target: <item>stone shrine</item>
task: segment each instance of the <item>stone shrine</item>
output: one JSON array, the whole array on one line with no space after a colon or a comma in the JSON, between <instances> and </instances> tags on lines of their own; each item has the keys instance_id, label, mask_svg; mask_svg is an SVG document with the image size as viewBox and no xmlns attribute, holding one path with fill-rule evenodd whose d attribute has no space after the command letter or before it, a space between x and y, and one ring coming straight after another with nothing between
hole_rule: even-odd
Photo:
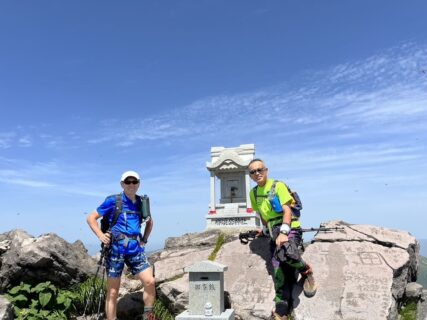
<instances>
[{"instance_id":1,"label":"stone shrine","mask_svg":"<svg viewBox=\"0 0 427 320\"><path fill-rule=\"evenodd\" d=\"M207 162L207 168L210 172L210 198L209 211L206 217L207 223L207 229L234 229L245 229L258 228L262 225L258 214L254 212L251 206L249 195L251 189L248 168L249 162L254 159L255 147L253 144L245 144L235 148L211 147L211 162ZM219 180L219 201L217 202L216 178Z\"/></svg>"}]
</instances>

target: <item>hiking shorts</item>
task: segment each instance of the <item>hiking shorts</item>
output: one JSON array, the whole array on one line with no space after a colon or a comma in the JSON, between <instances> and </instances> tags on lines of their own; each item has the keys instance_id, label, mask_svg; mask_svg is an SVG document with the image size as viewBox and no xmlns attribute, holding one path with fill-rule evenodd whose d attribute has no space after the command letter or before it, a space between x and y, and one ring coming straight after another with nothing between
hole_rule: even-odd
<instances>
[{"instance_id":1,"label":"hiking shorts","mask_svg":"<svg viewBox=\"0 0 427 320\"><path fill-rule=\"evenodd\" d=\"M141 251L136 254L132 255L127 255L119 252L115 250L111 250L106 260L106 267L107 277L116 278L120 277L124 268L125 263L133 275L135 275L149 268L150 264L147 259L145 252Z\"/></svg>"}]
</instances>

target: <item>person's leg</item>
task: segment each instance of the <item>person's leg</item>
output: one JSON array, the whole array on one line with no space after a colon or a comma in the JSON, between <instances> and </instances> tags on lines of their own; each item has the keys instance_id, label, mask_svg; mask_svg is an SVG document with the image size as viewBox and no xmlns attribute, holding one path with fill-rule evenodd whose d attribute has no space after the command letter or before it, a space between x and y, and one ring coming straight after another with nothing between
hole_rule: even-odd
<instances>
[{"instance_id":1,"label":"person's leg","mask_svg":"<svg viewBox=\"0 0 427 320\"><path fill-rule=\"evenodd\" d=\"M147 313L152 312L152 309L154 305L156 293L155 286L155 279L153 275L153 271L152 267L149 267L136 275L141 282L143 283L144 289L143 297L144 305L144 313Z\"/></svg>"},{"instance_id":2,"label":"person's leg","mask_svg":"<svg viewBox=\"0 0 427 320\"><path fill-rule=\"evenodd\" d=\"M303 260L299 252L299 247L302 241L301 232L295 232L290 233L289 237L289 241L290 247L288 248L290 254L288 255L286 263L295 268L300 273L302 278L304 278L304 285L303 283L304 294L308 297L314 296L317 290L317 285L314 279L312 267L307 263Z\"/></svg>"},{"instance_id":3,"label":"person's leg","mask_svg":"<svg viewBox=\"0 0 427 320\"><path fill-rule=\"evenodd\" d=\"M117 302L120 285L121 278L120 277L116 278L108 277L107 280L107 286L106 303L105 307L106 311L106 319L109 320L114 320L116 319L117 307Z\"/></svg>"},{"instance_id":4,"label":"person's leg","mask_svg":"<svg viewBox=\"0 0 427 320\"><path fill-rule=\"evenodd\" d=\"M106 316L107 320L115 320L117 311L117 302L119 291L121 279L121 275L124 267L124 255L117 252L117 250L111 250L106 260L107 286L107 291L106 295L105 308Z\"/></svg>"},{"instance_id":5,"label":"person's leg","mask_svg":"<svg viewBox=\"0 0 427 320\"><path fill-rule=\"evenodd\" d=\"M276 259L274 255L275 247L275 243L271 242L270 246L270 250L272 254L271 262L273 269L273 277L275 289L275 298L274 296L275 308L272 317L275 320L286 320L289 310L289 302L290 294L288 291L289 287L286 280L286 276L284 266L284 264L282 264Z\"/></svg>"},{"instance_id":6,"label":"person's leg","mask_svg":"<svg viewBox=\"0 0 427 320\"><path fill-rule=\"evenodd\" d=\"M144 319L154 319L154 315L152 311L154 305L156 293L155 286L155 279L153 274L153 270L148 261L146 257L144 252L139 252L139 253L127 259L126 262L131 271L142 283L144 287L143 299L144 303Z\"/></svg>"},{"instance_id":7,"label":"person's leg","mask_svg":"<svg viewBox=\"0 0 427 320\"><path fill-rule=\"evenodd\" d=\"M317 290L317 285L314 278L313 273L312 267L308 264L306 264L306 267L304 271L300 272L302 277L304 278L304 282L303 286L304 294L308 297L312 297L316 294Z\"/></svg>"}]
</instances>

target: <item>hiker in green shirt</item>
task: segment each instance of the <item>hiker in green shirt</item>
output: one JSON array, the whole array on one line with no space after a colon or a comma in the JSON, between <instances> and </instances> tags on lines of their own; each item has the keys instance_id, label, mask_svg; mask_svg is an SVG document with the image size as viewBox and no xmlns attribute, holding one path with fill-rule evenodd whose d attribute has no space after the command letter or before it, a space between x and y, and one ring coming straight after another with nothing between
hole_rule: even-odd
<instances>
[{"instance_id":1,"label":"hiker in green shirt","mask_svg":"<svg viewBox=\"0 0 427 320\"><path fill-rule=\"evenodd\" d=\"M272 316L274 320L287 320L292 307L291 295L292 285L295 280L294 271L297 270L304 279L304 292L306 296L311 297L316 293L317 286L314 280L312 268L300 257L299 248L302 243L302 233L299 218L301 207L298 207L298 202L284 183L272 179L268 179L268 170L261 159L254 159L249 164L249 171L251 179L257 184L250 192L250 198L252 207L260 216L266 231L270 236L271 240L270 242L271 260L274 272L273 276L275 287L275 309Z\"/></svg>"}]
</instances>

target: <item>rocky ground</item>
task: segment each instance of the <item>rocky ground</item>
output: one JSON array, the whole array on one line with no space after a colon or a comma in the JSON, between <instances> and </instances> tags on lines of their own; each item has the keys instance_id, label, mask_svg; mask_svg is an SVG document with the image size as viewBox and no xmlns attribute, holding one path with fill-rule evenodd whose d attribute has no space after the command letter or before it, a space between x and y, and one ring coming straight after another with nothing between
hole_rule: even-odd
<instances>
[{"instance_id":1,"label":"rocky ground","mask_svg":"<svg viewBox=\"0 0 427 320\"><path fill-rule=\"evenodd\" d=\"M332 222L323 224L327 227L340 227L339 231L319 232L305 251L304 258L311 263L314 269L319 288L315 297L307 298L303 295L301 285L296 286L294 290L294 318L307 320L338 319L364 320L369 319L397 319L398 306L404 301L406 285L415 281L418 265L418 255L419 247L415 238L406 232L365 225L350 225L343 222ZM225 288L231 304L240 319L268 319L273 305L274 288L268 266L268 240L264 238L256 239L248 245L242 245L236 237L230 237L220 250L215 261L228 266L228 270L225 274ZM207 258L212 249L194 245L191 235L186 235L184 242L182 238L173 246L167 246L156 263L157 276L160 294L169 301L176 313L182 311L188 302L187 288L188 278L182 268ZM194 239L199 239L200 234L193 234ZM203 239L208 237L202 234Z\"/></svg>"},{"instance_id":2,"label":"rocky ground","mask_svg":"<svg viewBox=\"0 0 427 320\"><path fill-rule=\"evenodd\" d=\"M398 319L397 310L407 300L418 302L418 320L425 320L427 315L426 292L420 285L414 283L419 265L419 246L415 238L406 232L365 225L353 225L337 221L324 224L329 227L339 227L340 230L318 233L304 252L304 259L312 264L319 287L316 297L306 298L299 283L294 289L294 320L350 319L355 320ZM90 257L81 242L70 244L54 234L47 234L36 238L19 229L0 235L0 294L21 281L35 283L49 280L62 287L84 280L96 272L96 260ZM225 276L225 303L227 308L234 308L237 319L251 320L269 319L273 304L274 288L269 267L268 238L258 238L246 245L241 244L236 233L226 235L224 243L218 252L215 261L228 266ZM188 276L184 271L185 267L207 259L214 249L221 232L213 230L167 239L164 250L150 257L155 269L159 297L167 303L176 316L188 307ZM124 274L117 315L121 319L134 319L142 310L142 284L138 281ZM11 319L11 305L0 295L0 320Z\"/></svg>"}]
</instances>

